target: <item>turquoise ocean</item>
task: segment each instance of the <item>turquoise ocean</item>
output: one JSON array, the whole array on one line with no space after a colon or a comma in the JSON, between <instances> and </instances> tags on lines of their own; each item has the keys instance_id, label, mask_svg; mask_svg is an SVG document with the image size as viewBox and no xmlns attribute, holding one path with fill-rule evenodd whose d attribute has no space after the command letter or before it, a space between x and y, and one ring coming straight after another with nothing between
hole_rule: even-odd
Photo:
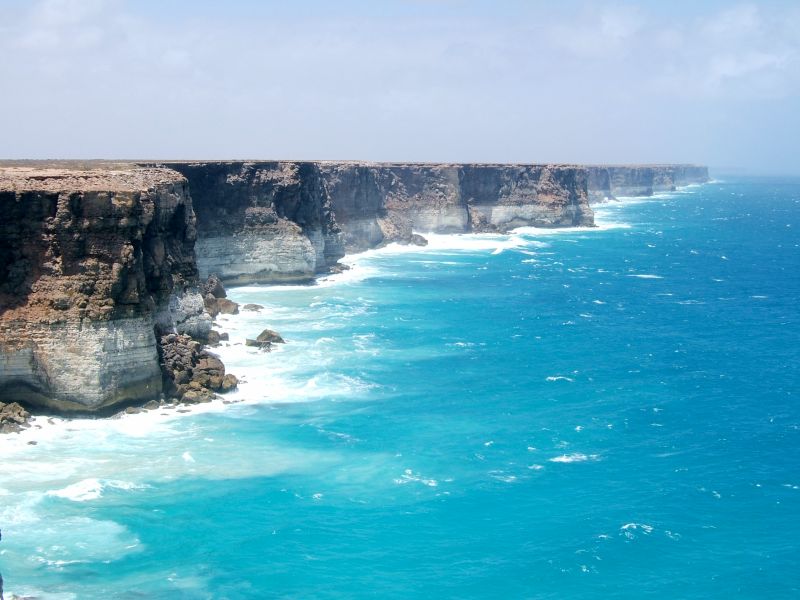
<instances>
[{"instance_id":1,"label":"turquoise ocean","mask_svg":"<svg viewBox=\"0 0 800 600\"><path fill-rule=\"evenodd\" d=\"M244 287L228 290L233 301L263 304L264 310L220 318L218 329L230 332L231 343L218 349L229 370L244 380L229 404L217 401L181 413L168 409L110 420L37 420L35 429L0 439L0 566L7 593L46 599L362 598L798 598L800 585L800 179L728 179L640 200L628 200L597 206L597 229L520 230L508 235L431 236L427 249L391 247L346 258L352 269L309 286ZM267 326L280 332L288 342L268 354L242 345Z\"/></svg>"}]
</instances>

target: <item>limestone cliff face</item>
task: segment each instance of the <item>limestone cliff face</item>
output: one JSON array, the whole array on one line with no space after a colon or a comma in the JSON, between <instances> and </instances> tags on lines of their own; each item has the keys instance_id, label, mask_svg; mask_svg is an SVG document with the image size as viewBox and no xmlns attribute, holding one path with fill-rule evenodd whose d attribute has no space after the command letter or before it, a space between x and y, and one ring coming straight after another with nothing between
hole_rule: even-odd
<instances>
[{"instance_id":1,"label":"limestone cliff face","mask_svg":"<svg viewBox=\"0 0 800 600\"><path fill-rule=\"evenodd\" d=\"M409 164L342 162L280 162L164 163L187 177L198 222L197 260L201 277L216 272L226 283L238 284L256 282L268 283L307 280L330 269L347 249L354 252L394 241L409 242L413 232L504 232L523 225L549 227L593 224L593 214L587 199L587 171L581 167L550 165L513 165Z\"/></svg>"},{"instance_id":2,"label":"limestone cliff face","mask_svg":"<svg viewBox=\"0 0 800 600\"><path fill-rule=\"evenodd\" d=\"M317 164L301 162L216 162L212 163L167 163L169 167L183 174L188 180L198 221L197 262L202 277L214 273L227 283L306 281L325 271L344 255L341 232L334 217L327 192Z\"/></svg>"},{"instance_id":3,"label":"limestone cliff face","mask_svg":"<svg viewBox=\"0 0 800 600\"><path fill-rule=\"evenodd\" d=\"M119 404L142 403L158 398L166 385L180 388L184 371L168 373L168 362L182 353L175 340L206 340L212 324L198 286L199 277L214 273L228 283L304 281L332 269L347 250L358 251L392 242L415 242L414 232L504 232L520 226L593 226L590 198L645 194L707 179L707 169L695 166L585 167L560 165L428 164L275 161L271 162L174 162L163 164L96 164L53 167L0 164L0 398L63 413L99 411ZM196 341L189 341L197 360L190 365L210 380L224 378L224 366L202 357Z\"/></svg>"},{"instance_id":4,"label":"limestone cliff face","mask_svg":"<svg viewBox=\"0 0 800 600\"><path fill-rule=\"evenodd\" d=\"M337 221L343 230L346 247L354 252L392 241L409 241L413 231L444 233L485 232L504 232L520 226L554 227L558 226L593 225L593 213L588 203L587 188L587 172L580 167L549 165L504 165L333 163L321 163L320 167Z\"/></svg>"},{"instance_id":5,"label":"limestone cliff face","mask_svg":"<svg viewBox=\"0 0 800 600\"><path fill-rule=\"evenodd\" d=\"M0 396L62 412L99 410L116 404L142 402L159 397L162 383L155 337L157 328L187 330L201 334L210 328L210 319L202 311L202 300L196 290L197 272L194 257L195 226L185 179L175 172L161 169L137 169L84 171L49 169L0 168L0 313Z\"/></svg>"},{"instance_id":6,"label":"limestone cliff face","mask_svg":"<svg viewBox=\"0 0 800 600\"><path fill-rule=\"evenodd\" d=\"M709 180L708 167L696 165L681 164L677 165L646 165L588 166L588 191L591 202L600 202L618 197L631 196L650 196L658 192L671 191L680 186L697 183L703 183Z\"/></svg>"}]
</instances>

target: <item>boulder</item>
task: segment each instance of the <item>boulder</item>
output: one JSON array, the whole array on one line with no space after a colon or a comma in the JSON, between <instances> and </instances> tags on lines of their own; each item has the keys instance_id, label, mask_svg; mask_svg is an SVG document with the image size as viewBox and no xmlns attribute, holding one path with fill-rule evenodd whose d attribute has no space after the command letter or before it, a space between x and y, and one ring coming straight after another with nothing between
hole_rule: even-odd
<instances>
[{"instance_id":1,"label":"boulder","mask_svg":"<svg viewBox=\"0 0 800 600\"><path fill-rule=\"evenodd\" d=\"M193 370L190 386L197 384L202 387L213 391L217 391L221 389L225 372L224 364L215 356L206 352L201 352L199 360Z\"/></svg>"},{"instance_id":2,"label":"boulder","mask_svg":"<svg viewBox=\"0 0 800 600\"><path fill-rule=\"evenodd\" d=\"M339 274L345 272L351 268L349 265L340 263L337 262L329 267L329 273L334 274Z\"/></svg>"},{"instance_id":3,"label":"boulder","mask_svg":"<svg viewBox=\"0 0 800 600\"><path fill-rule=\"evenodd\" d=\"M190 404L210 402L215 396L213 393L205 389L199 390L189 390L185 392L181 398L182 402Z\"/></svg>"},{"instance_id":4,"label":"boulder","mask_svg":"<svg viewBox=\"0 0 800 600\"><path fill-rule=\"evenodd\" d=\"M203 285L204 296L209 294L215 298L226 298L226 292L222 283L218 276L215 274L211 274Z\"/></svg>"},{"instance_id":5,"label":"boulder","mask_svg":"<svg viewBox=\"0 0 800 600\"><path fill-rule=\"evenodd\" d=\"M23 408L20 404L16 402L6 403L0 402L0 433L13 433L18 432L29 426L30 413Z\"/></svg>"},{"instance_id":6,"label":"boulder","mask_svg":"<svg viewBox=\"0 0 800 600\"><path fill-rule=\"evenodd\" d=\"M214 296L210 294L206 294L204 297L204 305L208 313L213 319L218 315L220 311L217 305L217 300Z\"/></svg>"},{"instance_id":7,"label":"boulder","mask_svg":"<svg viewBox=\"0 0 800 600\"><path fill-rule=\"evenodd\" d=\"M179 399L184 402L193 402L206 401L214 397L214 392L225 391L235 388L238 381L233 375L226 377L224 364L217 356L203 349L202 345L185 335L169 334L161 337L159 344L163 377L163 385L166 396Z\"/></svg>"},{"instance_id":8,"label":"boulder","mask_svg":"<svg viewBox=\"0 0 800 600\"><path fill-rule=\"evenodd\" d=\"M410 245L423 246L428 246L428 240L419 234L413 233L408 242Z\"/></svg>"},{"instance_id":9,"label":"boulder","mask_svg":"<svg viewBox=\"0 0 800 600\"><path fill-rule=\"evenodd\" d=\"M259 342L253 339L247 338L245 341L245 345L251 347L257 347L267 351L271 350L271 343L267 342Z\"/></svg>"},{"instance_id":10,"label":"boulder","mask_svg":"<svg viewBox=\"0 0 800 600\"><path fill-rule=\"evenodd\" d=\"M204 302L206 310L212 318L216 317L220 313L233 315L238 314L240 305L226 298L217 298L210 294L207 294L204 298Z\"/></svg>"},{"instance_id":11,"label":"boulder","mask_svg":"<svg viewBox=\"0 0 800 600\"><path fill-rule=\"evenodd\" d=\"M255 340L258 342L281 343L285 343L285 341L280 334L273 330L269 329L264 329Z\"/></svg>"},{"instance_id":12,"label":"boulder","mask_svg":"<svg viewBox=\"0 0 800 600\"><path fill-rule=\"evenodd\" d=\"M246 311L259 311L265 308L261 305L252 303L248 303L243 306L242 309Z\"/></svg>"},{"instance_id":13,"label":"boulder","mask_svg":"<svg viewBox=\"0 0 800 600\"><path fill-rule=\"evenodd\" d=\"M272 344L279 343L285 343L285 340L276 331L269 329L264 329L256 339L246 339L246 346L257 347L269 351L271 348Z\"/></svg>"},{"instance_id":14,"label":"boulder","mask_svg":"<svg viewBox=\"0 0 800 600\"><path fill-rule=\"evenodd\" d=\"M229 314L234 315L239 313L239 305L236 303L226 298L220 298L216 300L216 303L220 313L225 314Z\"/></svg>"},{"instance_id":15,"label":"boulder","mask_svg":"<svg viewBox=\"0 0 800 600\"><path fill-rule=\"evenodd\" d=\"M238 386L238 378L231 374L226 374L223 378L221 389L223 393L230 391L234 389Z\"/></svg>"}]
</instances>

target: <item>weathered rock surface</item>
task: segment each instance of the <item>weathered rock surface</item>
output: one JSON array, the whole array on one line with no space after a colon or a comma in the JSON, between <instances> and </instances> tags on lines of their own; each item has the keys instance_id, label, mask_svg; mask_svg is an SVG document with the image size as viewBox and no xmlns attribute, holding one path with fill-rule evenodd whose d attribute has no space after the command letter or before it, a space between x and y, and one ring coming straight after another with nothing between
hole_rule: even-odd
<instances>
[{"instance_id":1,"label":"weathered rock surface","mask_svg":"<svg viewBox=\"0 0 800 600\"><path fill-rule=\"evenodd\" d=\"M679 164L677 165L608 165L588 166L588 189L589 197L592 202L601 202L621 197L651 196L655 193L675 190L676 187L709 181L708 168L701 165Z\"/></svg>"},{"instance_id":2,"label":"weathered rock surface","mask_svg":"<svg viewBox=\"0 0 800 600\"><path fill-rule=\"evenodd\" d=\"M164 392L188 402L204 401L237 384L218 359L202 349L200 342L220 343L228 334L211 332L212 318L220 313L235 314L239 306L226 298L223 283L307 281L319 273L340 272L345 248L356 251L395 242L425 245L421 232L504 232L519 226L557 227L594 224L589 201L622 195L645 195L708 179L707 168L692 165L608 166L460 164L410 164L272 161L262 162L103 163L0 164L0 397L61 413L101 411L117 405L140 405L158 400ZM247 342L266 349L283 340L268 337Z\"/></svg>"},{"instance_id":3,"label":"weathered rock surface","mask_svg":"<svg viewBox=\"0 0 800 600\"><path fill-rule=\"evenodd\" d=\"M163 391L154 334L158 328L210 329L210 319L202 320L202 301L195 287L197 273L194 253L195 223L185 179L173 170L148 168L76 170L0 167L0 303L0 395L9 399L62 412L99 410L121 403L142 403L157 397Z\"/></svg>"},{"instance_id":4,"label":"weathered rock surface","mask_svg":"<svg viewBox=\"0 0 800 600\"><path fill-rule=\"evenodd\" d=\"M13 433L18 432L29 426L28 422L31 416L29 412L24 409L21 405L15 402L8 403L0 402L0 433Z\"/></svg>"},{"instance_id":5,"label":"weathered rock surface","mask_svg":"<svg viewBox=\"0 0 800 600\"><path fill-rule=\"evenodd\" d=\"M360 163L323 163L320 167L327 186L336 219L344 233L345 246L353 252L392 242L423 244L425 239L413 232L457 233L472 232L505 232L520 226L554 227L558 226L593 225L593 212L588 202L586 170L575 166L549 165L445 164L439 165Z\"/></svg>"},{"instance_id":6,"label":"weathered rock surface","mask_svg":"<svg viewBox=\"0 0 800 600\"><path fill-rule=\"evenodd\" d=\"M270 329L264 329L257 337L256 339L246 339L246 345L249 346L258 347L262 349L269 350L273 344L280 343L282 344L286 342L279 333Z\"/></svg>"},{"instance_id":7,"label":"weathered rock surface","mask_svg":"<svg viewBox=\"0 0 800 600\"><path fill-rule=\"evenodd\" d=\"M328 194L317 164L304 162L218 162L214 163L167 163L169 167L188 177L198 221L197 264L202 277L215 272L224 283L309 281L318 273L326 272L344 253L340 231L333 214Z\"/></svg>"}]
</instances>

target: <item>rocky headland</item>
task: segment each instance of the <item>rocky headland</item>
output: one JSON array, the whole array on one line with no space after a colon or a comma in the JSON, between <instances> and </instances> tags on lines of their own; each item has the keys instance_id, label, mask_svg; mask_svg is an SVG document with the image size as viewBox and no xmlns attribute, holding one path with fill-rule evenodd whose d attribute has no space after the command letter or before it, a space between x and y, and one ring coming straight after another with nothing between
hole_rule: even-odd
<instances>
[{"instance_id":1,"label":"rocky headland","mask_svg":"<svg viewBox=\"0 0 800 600\"><path fill-rule=\"evenodd\" d=\"M204 314L202 299L197 291L197 272L194 255L195 221L185 179L172 170L133 167L84 170L79 169L11 167L0 169L0 339L0 393L6 399L56 412L100 411L113 406L148 402L162 393L162 377L156 344L157 331L179 330L201 338L210 328L211 319Z\"/></svg>"},{"instance_id":2,"label":"rocky headland","mask_svg":"<svg viewBox=\"0 0 800 600\"><path fill-rule=\"evenodd\" d=\"M198 403L236 386L236 380L209 349L225 335L211 330L214 316L239 310L225 295L223 284L307 282L319 274L335 271L345 251L355 252L393 242L425 244L421 233L505 232L520 226L557 227L594 225L590 202L625 195L645 195L708 179L707 168L689 165L590 167L570 165L417 164L281 161L122 163L96 162L0 163L0 393L3 402L18 402L29 409L62 414L112 412L128 406L156 405L165 398ZM278 333L266 331L252 344L264 349L280 341ZM25 409L7 409L9 422L17 424Z\"/></svg>"}]
</instances>

